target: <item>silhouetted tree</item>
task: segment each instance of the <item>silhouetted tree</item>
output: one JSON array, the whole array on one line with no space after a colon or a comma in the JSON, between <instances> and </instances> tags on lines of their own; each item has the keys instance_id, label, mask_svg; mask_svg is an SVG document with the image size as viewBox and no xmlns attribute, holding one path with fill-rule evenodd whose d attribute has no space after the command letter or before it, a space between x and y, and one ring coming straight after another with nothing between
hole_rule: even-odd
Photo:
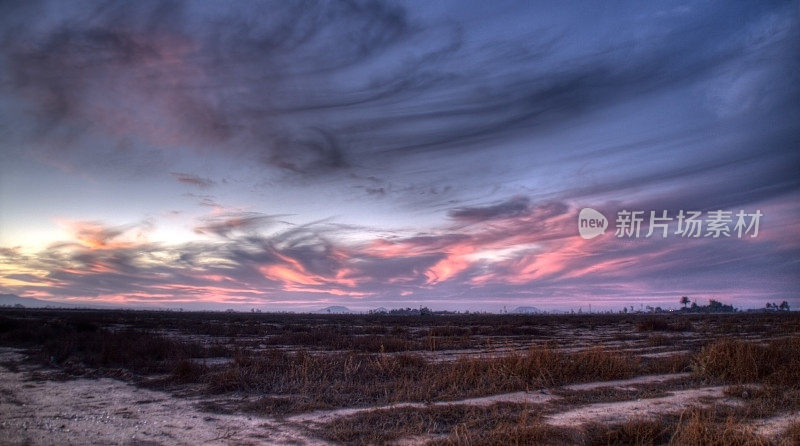
<instances>
[{"instance_id":1,"label":"silhouetted tree","mask_svg":"<svg viewBox=\"0 0 800 446\"><path fill-rule=\"evenodd\" d=\"M680 300L680 302L684 308L690 303L690 299L686 296L682 296Z\"/></svg>"}]
</instances>

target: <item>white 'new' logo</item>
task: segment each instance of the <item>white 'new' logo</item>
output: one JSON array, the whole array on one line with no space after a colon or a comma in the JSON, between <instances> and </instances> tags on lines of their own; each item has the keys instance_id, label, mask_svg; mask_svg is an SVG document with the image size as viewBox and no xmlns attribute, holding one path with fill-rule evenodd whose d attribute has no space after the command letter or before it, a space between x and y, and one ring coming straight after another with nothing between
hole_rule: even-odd
<instances>
[{"instance_id":1,"label":"white 'new' logo","mask_svg":"<svg viewBox=\"0 0 800 446\"><path fill-rule=\"evenodd\" d=\"M603 234L608 226L608 221L602 213L590 208L583 208L580 212L578 218L578 228L580 236L585 239L591 239L599 235Z\"/></svg>"}]
</instances>

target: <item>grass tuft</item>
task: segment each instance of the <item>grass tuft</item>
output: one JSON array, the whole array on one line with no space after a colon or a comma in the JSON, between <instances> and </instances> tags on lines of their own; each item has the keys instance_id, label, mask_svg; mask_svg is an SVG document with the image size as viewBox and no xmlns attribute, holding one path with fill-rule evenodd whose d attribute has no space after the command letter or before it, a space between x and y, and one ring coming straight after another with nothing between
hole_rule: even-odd
<instances>
[{"instance_id":1,"label":"grass tuft","mask_svg":"<svg viewBox=\"0 0 800 446\"><path fill-rule=\"evenodd\" d=\"M722 421L718 420L719 415L714 408L708 409L688 408L682 415L669 444L676 445L722 446L767 446L771 444L769 440L756 434L751 427L732 416L728 416Z\"/></svg>"},{"instance_id":2,"label":"grass tuft","mask_svg":"<svg viewBox=\"0 0 800 446\"><path fill-rule=\"evenodd\" d=\"M735 384L752 383L760 383L785 386L796 388L800 387L800 337L793 337L773 341L766 345L757 343L731 339L723 339L705 347L696 355L694 363L694 370L697 375L703 378L720 380L724 382Z\"/></svg>"},{"instance_id":3,"label":"grass tuft","mask_svg":"<svg viewBox=\"0 0 800 446\"><path fill-rule=\"evenodd\" d=\"M648 418L636 418L617 425L592 424L586 427L585 444L589 446L635 445L640 446L661 444L665 444L669 441L672 431L670 426L660 419Z\"/></svg>"}]
</instances>

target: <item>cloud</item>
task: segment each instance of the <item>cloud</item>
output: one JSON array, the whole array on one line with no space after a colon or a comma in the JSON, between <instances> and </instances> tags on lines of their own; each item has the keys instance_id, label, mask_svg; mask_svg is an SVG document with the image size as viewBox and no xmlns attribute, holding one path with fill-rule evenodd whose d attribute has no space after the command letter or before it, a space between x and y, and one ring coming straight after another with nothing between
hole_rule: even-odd
<instances>
[{"instance_id":1,"label":"cloud","mask_svg":"<svg viewBox=\"0 0 800 446\"><path fill-rule=\"evenodd\" d=\"M449 216L457 220L470 221L482 221L497 218L504 218L524 215L529 211L530 199L527 197L520 196L518 197L513 197L509 200L488 206L478 207L465 207L454 209L449 212Z\"/></svg>"},{"instance_id":2,"label":"cloud","mask_svg":"<svg viewBox=\"0 0 800 446\"><path fill-rule=\"evenodd\" d=\"M480 24L463 18L477 12L468 4L445 16L423 7L368 1L317 3L253 2L218 5L201 2L88 2L64 9L58 1L0 4L0 136L6 170L37 160L74 174L119 178L170 174L180 183L207 190L216 182L193 174L198 159L220 163L244 202L266 202L252 190L276 192L276 206L317 205L318 219L340 211L327 197L353 201L359 216L378 210L375 221L395 221L404 231L326 220L293 226L266 212L225 209L212 195L185 194L211 213L190 225L201 241L172 245L148 243L146 227L106 225L99 221L68 222L69 238L37 253L0 247L7 276L0 284L15 292L98 298L299 300L326 297L402 301L401 297L481 301L491 298L567 298L596 291L607 296L656 296L679 287L757 294L794 292L788 277L796 276L796 237L783 222L797 220L791 210L752 244L620 243L607 238L590 243L575 239L574 211L584 205L612 213L622 205L644 209L707 209L765 205L796 210L800 90L797 9L787 3L697 5L690 14L666 14L643 6L619 8L613 19L583 30L583 8L563 9L564 22L526 4L513 11L525 27L483 16ZM424 219L446 217L439 224L416 225L417 211Z\"/></svg>"},{"instance_id":3,"label":"cloud","mask_svg":"<svg viewBox=\"0 0 800 446\"><path fill-rule=\"evenodd\" d=\"M246 233L255 231L262 228L267 225L275 222L276 216L267 215L256 212L251 212L242 211L238 212L225 212L224 214L211 217L204 218L202 223L194 228L194 232L200 234L209 234L223 237L227 237L236 232Z\"/></svg>"},{"instance_id":4,"label":"cloud","mask_svg":"<svg viewBox=\"0 0 800 446\"><path fill-rule=\"evenodd\" d=\"M558 28L474 43L468 30L449 20L420 17L400 5L368 1L297 4L259 2L222 8L191 2L96 3L58 15L41 13L55 11L58 1L8 6L2 20L4 92L25 104L16 115L32 119L29 137L50 148L44 157L56 158L80 169L103 162L107 168L145 172L169 163L153 158L181 146L263 164L289 175L311 178L408 161L420 153L488 151L523 137L545 134L599 110L616 107L631 100L712 79L748 51L748 40L708 40L709 33L729 33L728 13L704 12L676 23L664 18L645 36L623 33L603 45L574 45L568 30ZM798 96L790 72L776 71L770 80L792 97ZM787 39L766 39L757 49L778 54L786 52ZM110 157L98 157L110 139L116 148ZM789 24L780 29L784 35L796 35L796 27Z\"/></svg>"},{"instance_id":5,"label":"cloud","mask_svg":"<svg viewBox=\"0 0 800 446\"><path fill-rule=\"evenodd\" d=\"M793 217L800 215L797 206L763 203L761 210L773 219L763 225L759 237L751 240L728 239L668 240L655 239L619 240L610 235L587 241L578 236L576 227L577 209L560 202L537 203L527 199L527 213L501 216L492 212L492 218L466 226L443 226L427 233L392 237L378 236L358 243L347 237L349 229L320 222L300 226L274 227L270 234L263 231L276 217L244 212L206 221L205 233L216 236L203 240L170 245L150 242L144 237L131 237L136 227L107 226L99 222L75 222L72 238L30 254L11 249L0 250L0 289L23 296L143 303L220 302L245 301L252 304L293 303L300 306L317 298L369 305L394 302L399 305L417 300L434 304L447 296L458 308L470 308L491 298L517 300L592 299L593 293L623 301L633 299L663 300L663 296L680 292L740 298L781 295L781 299L800 299L792 290L800 244L793 238ZM521 200L514 196L505 201Z\"/></svg>"},{"instance_id":6,"label":"cloud","mask_svg":"<svg viewBox=\"0 0 800 446\"><path fill-rule=\"evenodd\" d=\"M115 226L109 226L97 221L88 221L60 220L61 225L67 228L72 234L74 241L83 245L91 249L107 249L130 246L135 243L135 240L143 238L152 228L152 222L146 221L136 224L131 224Z\"/></svg>"},{"instance_id":7,"label":"cloud","mask_svg":"<svg viewBox=\"0 0 800 446\"><path fill-rule=\"evenodd\" d=\"M320 108L321 97L337 90L324 88L327 77L346 71L405 39L412 31L402 9L378 2L281 5L265 2L222 9L180 2L95 3L60 16L38 14L58 7L56 1L8 7L2 23L4 69L9 93L25 101L34 113L35 124L31 129L45 141L56 140L69 151L59 154L77 166L82 161L93 162L85 147L94 138L110 138L121 144L165 148L189 145L230 153L248 151L248 157L290 172L303 173L343 168L347 163L338 138L321 119L304 118L310 125L301 126L285 117ZM294 81L313 88L291 92ZM144 157L137 150L125 155L131 158Z\"/></svg>"},{"instance_id":8,"label":"cloud","mask_svg":"<svg viewBox=\"0 0 800 446\"><path fill-rule=\"evenodd\" d=\"M208 207L218 209L221 213L224 208L217 202L214 196L206 194L185 193L181 195L189 198L196 200L198 205L204 207Z\"/></svg>"},{"instance_id":9,"label":"cloud","mask_svg":"<svg viewBox=\"0 0 800 446\"><path fill-rule=\"evenodd\" d=\"M212 186L216 183L213 180L205 178L192 174L176 172L171 172L171 175L176 178L179 182L195 186L202 188L207 188Z\"/></svg>"}]
</instances>

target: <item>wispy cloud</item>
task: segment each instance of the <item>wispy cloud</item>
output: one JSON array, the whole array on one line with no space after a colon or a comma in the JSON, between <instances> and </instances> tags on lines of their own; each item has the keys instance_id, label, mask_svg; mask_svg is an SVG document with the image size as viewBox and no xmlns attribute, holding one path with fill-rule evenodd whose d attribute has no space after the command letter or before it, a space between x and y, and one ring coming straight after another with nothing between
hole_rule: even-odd
<instances>
[{"instance_id":1,"label":"wispy cloud","mask_svg":"<svg viewBox=\"0 0 800 446\"><path fill-rule=\"evenodd\" d=\"M521 197L514 197L506 201L495 204L485 206L469 207L463 207L452 210L449 214L453 219L468 221L481 221L498 218L504 218L518 216L526 214L529 210L530 202L530 198L519 196Z\"/></svg>"},{"instance_id":2,"label":"wispy cloud","mask_svg":"<svg viewBox=\"0 0 800 446\"><path fill-rule=\"evenodd\" d=\"M252 212L242 211L236 212L229 211L216 214L214 216L203 218L201 224L195 226L194 231L199 234L207 234L225 237L229 236L235 232L243 232L245 233L258 230L271 223L275 223L276 216L265 215L257 212Z\"/></svg>"},{"instance_id":3,"label":"wispy cloud","mask_svg":"<svg viewBox=\"0 0 800 446\"><path fill-rule=\"evenodd\" d=\"M269 216L246 213L221 217L203 227L221 238L168 246L141 239L120 240L126 229L89 222L75 223L74 237L30 255L7 249L0 256L0 266L5 273L0 280L3 291L48 298L72 298L160 303L206 300L231 301L238 299L266 305L276 301L303 304L323 296L362 305L409 301L436 301L438 295L458 295L466 306L491 294L502 300L526 298L530 289L540 296L573 294L582 300L596 292L622 300L633 298L661 303L664 284L695 292L731 295L735 298L760 287L763 296L781 289L798 269L793 259L800 250L800 242L780 242L793 233L792 225L774 225L764 229L764 241L703 239L668 243L660 239L619 240L611 236L589 241L576 236L576 209L561 203L536 204L528 200L526 214L499 216L464 227L440 227L434 233L348 242L322 224L291 227L266 232ZM769 285L729 283L731 275L754 279L766 273L777 279ZM781 213L788 209L768 208L764 212ZM772 259L768 267L762 263L768 257ZM508 201L523 201L518 196Z\"/></svg>"},{"instance_id":4,"label":"wispy cloud","mask_svg":"<svg viewBox=\"0 0 800 446\"><path fill-rule=\"evenodd\" d=\"M192 174L176 172L171 172L171 175L179 181L179 182L195 186L202 188L207 188L213 186L215 183L212 179L205 178Z\"/></svg>"},{"instance_id":5,"label":"wispy cloud","mask_svg":"<svg viewBox=\"0 0 800 446\"><path fill-rule=\"evenodd\" d=\"M673 26L653 27L644 38L624 35L614 42L561 53L569 41L555 30L489 42L483 48L469 45L458 25L412 15L402 7L381 2L360 2L286 5L263 3L220 9L195 3L142 1L134 3L100 3L59 16L38 14L55 7L56 1L9 6L2 22L7 94L18 97L31 112L37 139L56 141L70 153L60 155L78 167L113 162L115 169L144 168L149 149L191 146L237 156L294 174L316 175L345 170L366 162L373 166L400 152L405 158L419 152L482 150L527 135L546 132L595 111L617 106L633 98L710 79L751 52L752 40L708 40L708 33L727 30L727 14L704 13ZM780 30L759 23L758 51L783 51L798 26L783 22ZM97 157L92 142L101 137L115 140L117 160ZM772 81L786 86L783 95L798 97L787 72L774 71ZM785 38L765 39L772 30Z\"/></svg>"}]
</instances>

